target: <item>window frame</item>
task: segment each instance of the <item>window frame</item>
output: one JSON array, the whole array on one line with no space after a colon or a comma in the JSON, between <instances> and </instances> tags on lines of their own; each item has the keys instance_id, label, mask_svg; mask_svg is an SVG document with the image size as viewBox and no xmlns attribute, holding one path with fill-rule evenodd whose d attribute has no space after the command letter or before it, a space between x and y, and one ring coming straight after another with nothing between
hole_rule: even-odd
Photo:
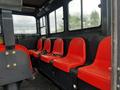
<instances>
[{"instance_id":1,"label":"window frame","mask_svg":"<svg viewBox=\"0 0 120 90\"><path fill-rule=\"evenodd\" d=\"M12 17L13 19L13 15L20 16L24 16L28 17L27 16L36 18L35 19L35 21L36 33L15 33L14 31L14 35L37 35L38 33L37 26L36 17L31 15L27 15L19 14L12 14ZM14 21L13 23L13 28L14 26ZM15 29L14 28L14 30L15 30Z\"/></svg>"},{"instance_id":2,"label":"window frame","mask_svg":"<svg viewBox=\"0 0 120 90\"><path fill-rule=\"evenodd\" d=\"M51 34L55 34L64 33L64 7L62 6L49 13L49 23L48 21L49 25L49 33ZM57 23L57 15L56 11L61 8L62 8L63 12L62 10L63 14L63 20L62 18L63 22L63 31L62 32L58 32ZM55 23L55 32L53 33L50 32L50 14L53 13L54 13Z\"/></svg>"},{"instance_id":3,"label":"window frame","mask_svg":"<svg viewBox=\"0 0 120 90\"><path fill-rule=\"evenodd\" d=\"M100 17L101 15L100 20L100 25L94 27L90 27L84 28L83 19L84 15L83 14L83 0L80 0L81 4L80 2L81 6L80 4L81 12L80 10L81 14L81 29L71 29L70 31L69 24L69 11L70 13L69 6L70 2L72 2L71 0L68 4L68 30L69 32L73 32L77 31L86 30L94 28L98 28L101 27L102 23L102 14L101 7L99 7L100 9ZM100 0L100 4L101 4L101 0Z\"/></svg>"}]
</instances>

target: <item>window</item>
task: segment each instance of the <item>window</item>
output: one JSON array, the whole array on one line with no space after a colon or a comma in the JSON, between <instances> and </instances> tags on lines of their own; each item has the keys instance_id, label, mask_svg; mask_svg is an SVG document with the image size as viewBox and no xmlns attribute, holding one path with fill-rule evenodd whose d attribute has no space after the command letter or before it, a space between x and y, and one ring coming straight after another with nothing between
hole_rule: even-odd
<instances>
[{"instance_id":1,"label":"window","mask_svg":"<svg viewBox=\"0 0 120 90\"><path fill-rule=\"evenodd\" d=\"M64 30L63 17L63 7L62 7L56 10L56 20L57 28L57 32L63 32Z\"/></svg>"},{"instance_id":2,"label":"window","mask_svg":"<svg viewBox=\"0 0 120 90\"><path fill-rule=\"evenodd\" d=\"M40 25L41 35L46 35L46 21L45 16L41 18L40 19Z\"/></svg>"},{"instance_id":3,"label":"window","mask_svg":"<svg viewBox=\"0 0 120 90\"><path fill-rule=\"evenodd\" d=\"M49 21L50 24L50 33L56 33L63 32L64 31L64 27L63 16L63 7L60 8L56 10L51 13L50 12L49 19L50 23Z\"/></svg>"},{"instance_id":4,"label":"window","mask_svg":"<svg viewBox=\"0 0 120 90\"><path fill-rule=\"evenodd\" d=\"M14 33L17 34L36 34L37 33L36 26L36 21L34 17L30 16L14 15L13 16L14 29Z\"/></svg>"},{"instance_id":5,"label":"window","mask_svg":"<svg viewBox=\"0 0 120 90\"><path fill-rule=\"evenodd\" d=\"M50 20L50 33L56 33L56 29L55 20L55 12L54 10L51 14L50 12L49 20L50 18L49 22Z\"/></svg>"},{"instance_id":6,"label":"window","mask_svg":"<svg viewBox=\"0 0 120 90\"><path fill-rule=\"evenodd\" d=\"M70 2L69 5L69 30L72 30L81 29L81 6L80 2L81 4L80 0L74 0Z\"/></svg>"},{"instance_id":7,"label":"window","mask_svg":"<svg viewBox=\"0 0 120 90\"><path fill-rule=\"evenodd\" d=\"M100 25L101 23L101 9L97 6L100 4L100 0L91 0L93 1L89 0L72 0L69 4L69 30L76 30L85 28L96 27ZM82 9L81 7L82 5Z\"/></svg>"},{"instance_id":8,"label":"window","mask_svg":"<svg viewBox=\"0 0 120 90\"><path fill-rule=\"evenodd\" d=\"M101 15L101 11L99 7L97 6L100 4L100 0L91 0L93 1L87 0L83 0L83 28L95 27L100 25L101 23L101 17L100 19ZM89 6L90 5L89 9L87 6Z\"/></svg>"}]
</instances>

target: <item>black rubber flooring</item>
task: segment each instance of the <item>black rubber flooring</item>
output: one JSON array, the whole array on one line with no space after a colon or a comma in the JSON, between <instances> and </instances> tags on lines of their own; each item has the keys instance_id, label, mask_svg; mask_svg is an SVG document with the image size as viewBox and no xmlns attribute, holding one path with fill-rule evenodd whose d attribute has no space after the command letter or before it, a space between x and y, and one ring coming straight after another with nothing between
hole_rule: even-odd
<instances>
[{"instance_id":1,"label":"black rubber flooring","mask_svg":"<svg viewBox=\"0 0 120 90\"><path fill-rule=\"evenodd\" d=\"M35 80L26 80L22 82L20 90L59 90L59 88L52 83L52 82L43 76L44 75L39 74L39 76L38 74ZM0 90L3 90L1 87Z\"/></svg>"}]
</instances>

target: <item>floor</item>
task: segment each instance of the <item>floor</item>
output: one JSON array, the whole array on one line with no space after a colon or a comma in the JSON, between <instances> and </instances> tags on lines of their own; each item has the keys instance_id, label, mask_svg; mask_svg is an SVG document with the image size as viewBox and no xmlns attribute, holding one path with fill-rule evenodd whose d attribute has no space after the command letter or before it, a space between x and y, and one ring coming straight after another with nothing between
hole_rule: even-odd
<instances>
[{"instance_id":1,"label":"floor","mask_svg":"<svg viewBox=\"0 0 120 90\"><path fill-rule=\"evenodd\" d=\"M36 79L28 81L28 80L23 81L23 84L22 82L21 86L20 90L59 90L58 87L57 87L49 80L42 75L40 74L36 76ZM0 90L3 90L1 87Z\"/></svg>"}]
</instances>

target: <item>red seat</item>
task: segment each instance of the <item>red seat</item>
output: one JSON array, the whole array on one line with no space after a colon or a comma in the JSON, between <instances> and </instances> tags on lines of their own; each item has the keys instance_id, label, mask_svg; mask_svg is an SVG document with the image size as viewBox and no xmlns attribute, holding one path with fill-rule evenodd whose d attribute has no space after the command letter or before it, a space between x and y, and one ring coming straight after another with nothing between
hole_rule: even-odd
<instances>
[{"instance_id":1,"label":"red seat","mask_svg":"<svg viewBox=\"0 0 120 90\"><path fill-rule=\"evenodd\" d=\"M44 41L44 46L42 51L37 51L33 53L33 56L37 58L38 58L40 54L46 52L46 53L50 53L51 47L51 40L49 38Z\"/></svg>"},{"instance_id":2,"label":"red seat","mask_svg":"<svg viewBox=\"0 0 120 90\"><path fill-rule=\"evenodd\" d=\"M51 49L51 41L48 37L44 42L44 46L42 52L45 51L48 53L50 53Z\"/></svg>"},{"instance_id":3,"label":"red seat","mask_svg":"<svg viewBox=\"0 0 120 90\"><path fill-rule=\"evenodd\" d=\"M75 38L71 40L68 50L67 56L63 58L55 59L54 60L53 65L57 68L65 72L69 72L70 70L71 69L84 64L86 60L86 46L85 42L83 38Z\"/></svg>"},{"instance_id":4,"label":"red seat","mask_svg":"<svg viewBox=\"0 0 120 90\"><path fill-rule=\"evenodd\" d=\"M38 57L38 54L41 53L42 49L42 39L39 39L38 42L37 46L37 50L29 50L29 54L35 57Z\"/></svg>"},{"instance_id":5,"label":"red seat","mask_svg":"<svg viewBox=\"0 0 120 90\"><path fill-rule=\"evenodd\" d=\"M45 62L48 63L52 60L56 58L59 58L64 55L63 54L64 50L63 52L64 47L64 43L62 39L61 38L57 38L54 43L53 49L52 53L50 53L46 55L41 55L40 59Z\"/></svg>"},{"instance_id":6,"label":"red seat","mask_svg":"<svg viewBox=\"0 0 120 90\"><path fill-rule=\"evenodd\" d=\"M96 56L94 63L88 66L87 66L80 68L79 67L78 74L78 78L92 85L101 90L110 90L111 76L110 74L111 72L110 68L111 70L111 38L110 36L105 38L100 42L100 43L98 47L98 48Z\"/></svg>"}]
</instances>

